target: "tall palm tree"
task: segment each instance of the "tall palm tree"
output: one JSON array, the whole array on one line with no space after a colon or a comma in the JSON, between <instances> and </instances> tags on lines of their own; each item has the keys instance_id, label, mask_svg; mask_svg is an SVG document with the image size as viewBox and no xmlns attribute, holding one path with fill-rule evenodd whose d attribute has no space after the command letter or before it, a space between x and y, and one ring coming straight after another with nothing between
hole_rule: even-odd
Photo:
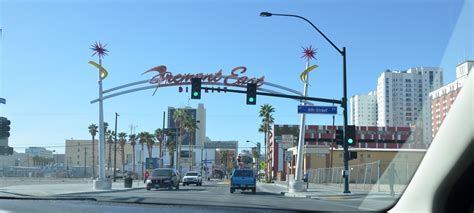
<instances>
[{"instance_id":1,"label":"tall palm tree","mask_svg":"<svg viewBox=\"0 0 474 213\"><path fill-rule=\"evenodd\" d=\"M273 114L271 114L275 112L275 109L269 104L264 104L263 106L262 104L259 113L259 115L262 119L262 123L259 129L259 132L264 132L264 137L265 155L265 159L267 159L267 135L268 133L271 129L271 124L275 123L274 122ZM268 181L268 168L270 167L267 167L266 174L265 172L266 178ZM267 165L267 162L265 162L265 165Z\"/></svg>"},{"instance_id":2,"label":"tall palm tree","mask_svg":"<svg viewBox=\"0 0 474 213\"><path fill-rule=\"evenodd\" d=\"M110 130L107 130L107 135L108 151L108 156L107 169L110 170L111 164L112 158L111 160L112 152L112 144L114 143L113 139L113 135L115 135L115 132Z\"/></svg>"},{"instance_id":3,"label":"tall palm tree","mask_svg":"<svg viewBox=\"0 0 474 213\"><path fill-rule=\"evenodd\" d=\"M179 131L178 141L177 146L178 144L177 151L178 149L177 160L178 170L180 170L180 161L181 161L180 157L181 151L182 137L184 130L183 125L186 120L188 120L188 116L189 116L185 109L176 109L174 113L173 114L173 118Z\"/></svg>"},{"instance_id":4,"label":"tall palm tree","mask_svg":"<svg viewBox=\"0 0 474 213\"><path fill-rule=\"evenodd\" d=\"M140 159L142 166L142 170L141 172L143 176L144 169L143 154L142 154L144 151L144 145L146 142L146 137L145 132L141 132L136 136L138 137L138 141L141 145L141 150Z\"/></svg>"},{"instance_id":5,"label":"tall palm tree","mask_svg":"<svg viewBox=\"0 0 474 213\"><path fill-rule=\"evenodd\" d=\"M160 163L163 156L163 135L164 131L161 129L159 128L155 130L154 134L156 141L157 142L159 143L159 147L160 151L159 155L160 161Z\"/></svg>"},{"instance_id":6,"label":"tall palm tree","mask_svg":"<svg viewBox=\"0 0 474 213\"><path fill-rule=\"evenodd\" d=\"M125 170L125 149L124 151L125 144L127 140L126 141L127 134L124 132L120 132L119 134L118 132L119 141L118 141L121 151L121 158L122 168L122 172L126 171Z\"/></svg>"},{"instance_id":7,"label":"tall palm tree","mask_svg":"<svg viewBox=\"0 0 474 213\"><path fill-rule=\"evenodd\" d=\"M92 137L92 175L94 179L95 177L95 137L97 133L97 129L98 129L97 125L93 124L90 124L88 128L90 133Z\"/></svg>"},{"instance_id":8,"label":"tall palm tree","mask_svg":"<svg viewBox=\"0 0 474 213\"><path fill-rule=\"evenodd\" d=\"M148 154L149 158L152 158L153 146L155 144L154 135L149 133L150 132L146 132L146 139Z\"/></svg>"},{"instance_id":9,"label":"tall palm tree","mask_svg":"<svg viewBox=\"0 0 474 213\"><path fill-rule=\"evenodd\" d=\"M170 167L173 168L174 166L174 154L176 150L176 141L177 137L176 137L175 133L171 133L171 134L167 136L166 146L167 146L169 156L170 160Z\"/></svg>"},{"instance_id":10,"label":"tall palm tree","mask_svg":"<svg viewBox=\"0 0 474 213\"><path fill-rule=\"evenodd\" d=\"M188 116L184 122L183 127L190 137L190 141L189 145L190 149L189 153L190 165L190 169L189 167L190 171L193 165L193 155L192 157L193 149L193 140L196 128L197 130L198 128L195 120L189 116Z\"/></svg>"},{"instance_id":11,"label":"tall palm tree","mask_svg":"<svg viewBox=\"0 0 474 213\"><path fill-rule=\"evenodd\" d=\"M222 162L225 166L225 171L227 171L228 158L229 152L226 150L222 150L224 151L220 151L220 158L221 164Z\"/></svg>"},{"instance_id":12,"label":"tall palm tree","mask_svg":"<svg viewBox=\"0 0 474 213\"><path fill-rule=\"evenodd\" d=\"M130 134L129 136L129 140L132 147L132 172L134 176L135 174L135 158L136 158L135 154L135 150L136 140L137 136L134 134Z\"/></svg>"}]
</instances>

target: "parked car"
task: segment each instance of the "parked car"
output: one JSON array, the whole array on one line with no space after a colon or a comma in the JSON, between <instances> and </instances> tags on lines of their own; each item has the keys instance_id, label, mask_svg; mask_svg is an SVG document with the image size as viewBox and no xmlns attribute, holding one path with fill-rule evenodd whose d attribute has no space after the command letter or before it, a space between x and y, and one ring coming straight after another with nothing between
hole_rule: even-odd
<instances>
[{"instance_id":1,"label":"parked car","mask_svg":"<svg viewBox=\"0 0 474 213\"><path fill-rule=\"evenodd\" d=\"M196 186L201 186L202 184L202 175L195 171L188 171L183 178L183 186L185 186L191 184L196 184Z\"/></svg>"},{"instance_id":2,"label":"parked car","mask_svg":"<svg viewBox=\"0 0 474 213\"><path fill-rule=\"evenodd\" d=\"M179 189L180 177L178 172L173 169L169 168L161 168L153 170L153 171L150 175L146 181L146 189L150 191L152 187L157 189L162 188L167 188L171 190L174 186L177 189Z\"/></svg>"},{"instance_id":3,"label":"parked car","mask_svg":"<svg viewBox=\"0 0 474 213\"><path fill-rule=\"evenodd\" d=\"M242 190L243 191L247 190L251 190L254 195L256 192L256 180L254 171L250 169L236 169L232 174L230 182L231 183L230 188L230 193L234 193L236 189Z\"/></svg>"}]
</instances>

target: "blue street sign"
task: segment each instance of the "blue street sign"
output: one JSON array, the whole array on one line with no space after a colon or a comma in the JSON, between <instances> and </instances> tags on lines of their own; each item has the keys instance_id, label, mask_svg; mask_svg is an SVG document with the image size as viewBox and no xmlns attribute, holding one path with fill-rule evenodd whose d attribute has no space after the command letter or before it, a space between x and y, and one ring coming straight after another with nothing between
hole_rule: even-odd
<instances>
[{"instance_id":1,"label":"blue street sign","mask_svg":"<svg viewBox=\"0 0 474 213\"><path fill-rule=\"evenodd\" d=\"M304 113L323 114L337 114L337 107L335 106L300 106L302 105L298 106L298 113L300 114Z\"/></svg>"}]
</instances>

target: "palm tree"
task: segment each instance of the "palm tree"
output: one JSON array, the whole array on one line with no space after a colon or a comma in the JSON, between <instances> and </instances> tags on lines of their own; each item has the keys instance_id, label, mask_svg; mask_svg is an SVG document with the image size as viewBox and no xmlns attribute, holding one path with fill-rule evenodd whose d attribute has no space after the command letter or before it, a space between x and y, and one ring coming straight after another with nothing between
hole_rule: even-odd
<instances>
[{"instance_id":1,"label":"palm tree","mask_svg":"<svg viewBox=\"0 0 474 213\"><path fill-rule=\"evenodd\" d=\"M262 123L260 127L259 128L259 132L263 132L264 134L265 157L265 161L267 158L267 135L270 130L271 132L271 127L269 126L274 123L274 119L272 113L276 112L275 111L275 109L269 104L264 104L263 106L262 104L259 113L259 115L262 119ZM268 171L267 171L269 167L267 167L266 178L268 181ZM264 163L267 164L267 162Z\"/></svg>"},{"instance_id":2,"label":"palm tree","mask_svg":"<svg viewBox=\"0 0 474 213\"><path fill-rule=\"evenodd\" d=\"M94 179L95 177L95 137L97 133L97 129L98 129L97 125L93 124L90 124L88 128L90 133L92 137L92 175Z\"/></svg>"},{"instance_id":3,"label":"palm tree","mask_svg":"<svg viewBox=\"0 0 474 213\"><path fill-rule=\"evenodd\" d=\"M179 131L178 142L178 152L177 156L178 162L177 161L178 169L179 171L180 169L180 158L182 138L181 136L183 135L184 130L183 125L186 120L188 120L188 116L189 116L185 109L178 109L174 111L173 118Z\"/></svg>"},{"instance_id":4,"label":"palm tree","mask_svg":"<svg viewBox=\"0 0 474 213\"><path fill-rule=\"evenodd\" d=\"M119 140L118 142L120 146L121 150L121 158L122 168L122 172L126 171L125 170L125 152L124 150L125 144L127 140L126 141L127 134L125 132L122 132L118 133Z\"/></svg>"},{"instance_id":5,"label":"palm tree","mask_svg":"<svg viewBox=\"0 0 474 213\"><path fill-rule=\"evenodd\" d=\"M189 143L190 150L189 154L190 162L190 171L193 164L193 158L192 154L193 150L193 145L195 144L192 144L193 140L193 137L196 129L198 129L196 122L196 121L189 116L188 116L186 120L184 122L183 127L190 136L190 145Z\"/></svg>"},{"instance_id":6,"label":"palm tree","mask_svg":"<svg viewBox=\"0 0 474 213\"><path fill-rule=\"evenodd\" d=\"M150 132L146 132L146 139L148 154L149 158L152 158L153 145L155 144L154 135L149 133Z\"/></svg>"},{"instance_id":7,"label":"palm tree","mask_svg":"<svg viewBox=\"0 0 474 213\"><path fill-rule=\"evenodd\" d=\"M159 154L160 162L162 162L161 160L163 156L163 143L162 145L163 139L163 135L164 131L161 129L159 128L155 130L154 135L156 140L159 144L160 152Z\"/></svg>"},{"instance_id":8,"label":"palm tree","mask_svg":"<svg viewBox=\"0 0 474 213\"><path fill-rule=\"evenodd\" d=\"M228 158L229 152L226 150L222 151L220 151L220 158L221 164L222 162L225 166L225 171L227 171Z\"/></svg>"},{"instance_id":9,"label":"palm tree","mask_svg":"<svg viewBox=\"0 0 474 213\"><path fill-rule=\"evenodd\" d=\"M129 140L132 147L132 172L134 176L135 174L135 158L136 158L135 154L135 150L136 140L137 136L134 134L130 134L129 136Z\"/></svg>"},{"instance_id":10,"label":"palm tree","mask_svg":"<svg viewBox=\"0 0 474 213\"><path fill-rule=\"evenodd\" d=\"M108 157L107 170L110 170L111 164L112 158L111 160L112 152L111 154L112 150L112 144L114 143L113 138L113 134L114 136L115 132L110 130L107 130L107 142L109 146L108 147Z\"/></svg>"},{"instance_id":11,"label":"palm tree","mask_svg":"<svg viewBox=\"0 0 474 213\"><path fill-rule=\"evenodd\" d=\"M174 154L176 150L176 138L177 138L175 134L173 133L167 136L166 147L167 145L167 147L170 160L170 167L173 168L174 166Z\"/></svg>"}]
</instances>

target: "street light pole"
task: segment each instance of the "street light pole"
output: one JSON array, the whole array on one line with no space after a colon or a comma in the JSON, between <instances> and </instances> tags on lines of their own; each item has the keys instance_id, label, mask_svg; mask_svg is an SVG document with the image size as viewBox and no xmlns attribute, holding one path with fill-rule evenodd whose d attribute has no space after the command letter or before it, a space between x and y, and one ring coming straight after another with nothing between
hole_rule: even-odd
<instances>
[{"instance_id":1,"label":"street light pole","mask_svg":"<svg viewBox=\"0 0 474 213\"><path fill-rule=\"evenodd\" d=\"M266 12L261 12L259 16L265 17L276 16L293 17L301 19L305 21L311 25L328 43L340 53L343 59L343 94L341 106L343 109L343 115L344 119L343 124L343 135L344 143L343 141L344 155L344 175L343 173L344 181L344 193L350 193L349 189L348 174L348 160L349 156L347 140L347 127L348 123L347 116L347 92L346 69L346 47L343 47L341 51L334 43L309 20L301 16L289 14L278 14ZM298 156L301 154L298 148ZM296 168L297 170L300 168ZM301 137L300 140L301 142ZM296 175L295 178L296 180Z\"/></svg>"},{"instance_id":2,"label":"street light pole","mask_svg":"<svg viewBox=\"0 0 474 213\"><path fill-rule=\"evenodd\" d=\"M115 113L115 126L114 143L114 168L113 177L113 181L116 182L116 162L117 146L117 117L120 115L117 113Z\"/></svg>"}]
</instances>

